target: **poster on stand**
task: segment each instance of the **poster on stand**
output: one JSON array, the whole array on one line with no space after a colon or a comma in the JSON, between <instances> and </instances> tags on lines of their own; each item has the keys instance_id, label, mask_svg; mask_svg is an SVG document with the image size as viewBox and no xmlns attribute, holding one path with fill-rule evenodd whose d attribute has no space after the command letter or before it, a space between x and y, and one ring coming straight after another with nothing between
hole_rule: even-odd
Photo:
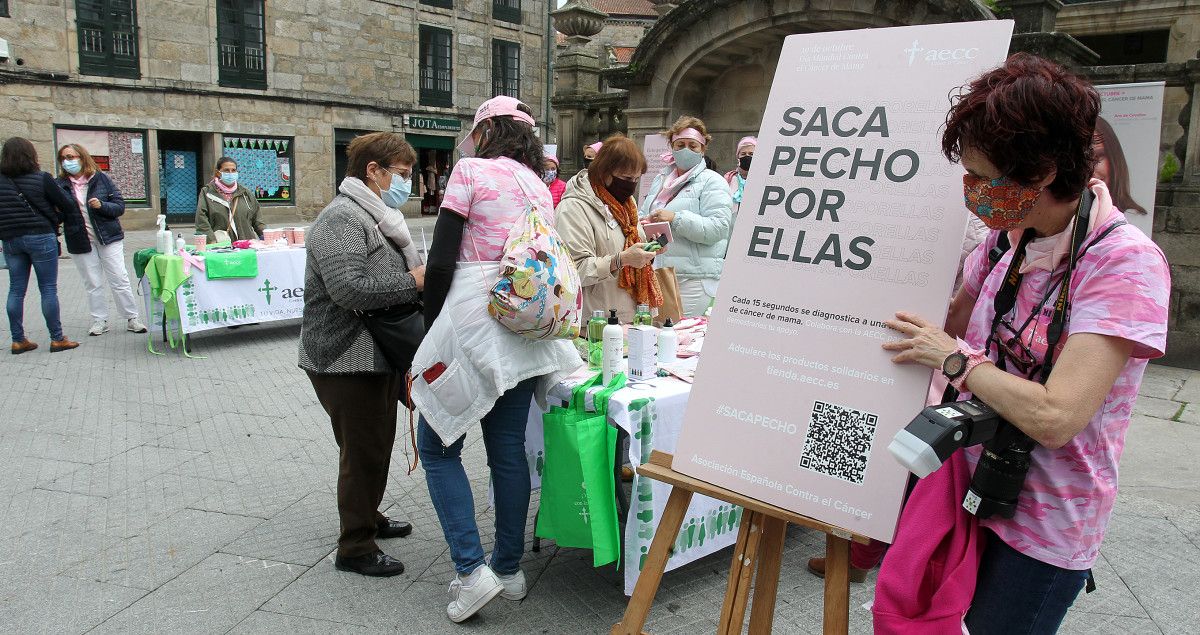
<instances>
[{"instance_id":1,"label":"poster on stand","mask_svg":"<svg viewBox=\"0 0 1200 635\"><path fill-rule=\"evenodd\" d=\"M676 471L871 538L892 541L908 473L886 450L891 440L922 408L932 373L924 367L894 364L880 344L899 337L883 324L901 309L941 322L949 302L968 214L963 202L963 169L941 156L940 135L951 93L1005 59L1014 25L1010 20L793 35L785 40L761 127L755 161L732 238L673 464Z\"/></svg>"},{"instance_id":2,"label":"poster on stand","mask_svg":"<svg viewBox=\"0 0 1200 635\"><path fill-rule=\"evenodd\" d=\"M1143 83L1097 86L1101 99L1101 112L1096 129L1097 166L1094 176L1104 181L1113 197L1115 205L1125 212L1127 221L1141 230L1149 237L1152 233L1154 208L1159 168L1160 144L1165 83L1161 82Z\"/></svg>"},{"instance_id":3,"label":"poster on stand","mask_svg":"<svg viewBox=\"0 0 1200 635\"><path fill-rule=\"evenodd\" d=\"M647 170L639 182L638 201L649 192L650 186L654 179L667 167L668 163L663 159L663 155L670 152L670 146L666 138L658 133L644 136L643 145L643 150L647 163Z\"/></svg>"}]
</instances>

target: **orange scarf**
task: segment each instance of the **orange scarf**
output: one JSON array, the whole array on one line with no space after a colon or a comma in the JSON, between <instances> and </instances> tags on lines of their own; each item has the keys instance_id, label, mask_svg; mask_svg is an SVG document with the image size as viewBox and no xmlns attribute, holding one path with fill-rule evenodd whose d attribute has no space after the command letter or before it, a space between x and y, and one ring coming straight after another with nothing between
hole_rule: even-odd
<instances>
[{"instance_id":1,"label":"orange scarf","mask_svg":"<svg viewBox=\"0 0 1200 635\"><path fill-rule=\"evenodd\" d=\"M634 299L636 304L646 304L653 308L662 307L663 297L653 270L652 263L638 269L622 266L617 273L619 287L628 291ZM601 184L592 183L593 187L598 197L609 209L625 237L624 249L639 242L637 207L632 197L621 203Z\"/></svg>"}]
</instances>

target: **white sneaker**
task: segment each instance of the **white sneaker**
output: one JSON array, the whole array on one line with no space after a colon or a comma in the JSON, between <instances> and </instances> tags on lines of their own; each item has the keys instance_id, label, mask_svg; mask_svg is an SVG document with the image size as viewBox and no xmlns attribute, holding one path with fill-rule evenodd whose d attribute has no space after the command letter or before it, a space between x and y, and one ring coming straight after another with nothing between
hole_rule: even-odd
<instances>
[{"instance_id":1,"label":"white sneaker","mask_svg":"<svg viewBox=\"0 0 1200 635\"><path fill-rule=\"evenodd\" d=\"M527 594L527 585L525 576L523 571L519 570L515 573L510 575L495 574L503 587L502 597L509 600L518 601L524 599Z\"/></svg>"},{"instance_id":2,"label":"white sneaker","mask_svg":"<svg viewBox=\"0 0 1200 635\"><path fill-rule=\"evenodd\" d=\"M144 324L136 317L129 319L127 323L127 331L135 333L146 333L148 330L145 324Z\"/></svg>"},{"instance_id":3,"label":"white sneaker","mask_svg":"<svg viewBox=\"0 0 1200 635\"><path fill-rule=\"evenodd\" d=\"M471 617L481 609L489 602L503 592L504 588L494 572L486 565L482 565L465 577L460 574L450 583L449 590L450 601L447 607L447 615L452 622L459 623Z\"/></svg>"},{"instance_id":4,"label":"white sneaker","mask_svg":"<svg viewBox=\"0 0 1200 635\"><path fill-rule=\"evenodd\" d=\"M88 332L88 336L98 336L108 332L108 327L106 321L98 320L94 321Z\"/></svg>"}]
</instances>

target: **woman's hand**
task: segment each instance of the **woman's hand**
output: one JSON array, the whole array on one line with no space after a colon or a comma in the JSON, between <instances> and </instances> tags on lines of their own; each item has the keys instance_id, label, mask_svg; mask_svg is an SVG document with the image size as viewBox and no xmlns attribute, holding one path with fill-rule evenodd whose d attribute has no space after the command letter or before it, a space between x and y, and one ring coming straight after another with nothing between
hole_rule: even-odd
<instances>
[{"instance_id":1,"label":"woman's hand","mask_svg":"<svg viewBox=\"0 0 1200 635\"><path fill-rule=\"evenodd\" d=\"M659 209L653 211L648 217L648 222L672 222L676 216L675 212L665 209Z\"/></svg>"},{"instance_id":2,"label":"woman's hand","mask_svg":"<svg viewBox=\"0 0 1200 635\"><path fill-rule=\"evenodd\" d=\"M101 209L101 201L96 198L92 198L87 201L88 206L94 209Z\"/></svg>"},{"instance_id":3,"label":"woman's hand","mask_svg":"<svg viewBox=\"0 0 1200 635\"><path fill-rule=\"evenodd\" d=\"M414 278L416 285L416 289L423 292L425 279L425 272L426 268L425 265L421 265L409 271Z\"/></svg>"},{"instance_id":4,"label":"woman's hand","mask_svg":"<svg viewBox=\"0 0 1200 635\"><path fill-rule=\"evenodd\" d=\"M891 359L896 363L917 363L935 369L941 369L946 358L958 349L957 341L946 333L939 327L914 314L897 311L895 319L886 321L887 326L903 334L907 338L897 341L883 343L882 349L900 352Z\"/></svg>"},{"instance_id":5,"label":"woman's hand","mask_svg":"<svg viewBox=\"0 0 1200 635\"><path fill-rule=\"evenodd\" d=\"M622 267L631 267L635 269L640 269L653 262L655 256L655 252L650 252L645 249L647 243L637 243L622 251L619 258Z\"/></svg>"}]
</instances>

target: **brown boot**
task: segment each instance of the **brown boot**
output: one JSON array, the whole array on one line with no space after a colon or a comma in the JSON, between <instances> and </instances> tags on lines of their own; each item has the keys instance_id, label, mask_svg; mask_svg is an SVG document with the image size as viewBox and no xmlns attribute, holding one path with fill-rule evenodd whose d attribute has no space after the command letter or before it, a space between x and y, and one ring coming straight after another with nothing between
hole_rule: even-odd
<instances>
[{"instance_id":1,"label":"brown boot","mask_svg":"<svg viewBox=\"0 0 1200 635\"><path fill-rule=\"evenodd\" d=\"M38 348L37 344L26 339L20 342L14 342L11 346L11 354L16 355L34 350Z\"/></svg>"},{"instance_id":2,"label":"brown boot","mask_svg":"<svg viewBox=\"0 0 1200 635\"><path fill-rule=\"evenodd\" d=\"M826 558L812 558L807 562L807 567L810 572L818 577L825 578ZM851 566L849 570L849 582L860 583L865 581L869 570L856 568Z\"/></svg>"},{"instance_id":3,"label":"brown boot","mask_svg":"<svg viewBox=\"0 0 1200 635\"><path fill-rule=\"evenodd\" d=\"M50 353L65 351L77 348L80 344L64 337L62 340L56 340L51 342L50 349Z\"/></svg>"}]
</instances>

